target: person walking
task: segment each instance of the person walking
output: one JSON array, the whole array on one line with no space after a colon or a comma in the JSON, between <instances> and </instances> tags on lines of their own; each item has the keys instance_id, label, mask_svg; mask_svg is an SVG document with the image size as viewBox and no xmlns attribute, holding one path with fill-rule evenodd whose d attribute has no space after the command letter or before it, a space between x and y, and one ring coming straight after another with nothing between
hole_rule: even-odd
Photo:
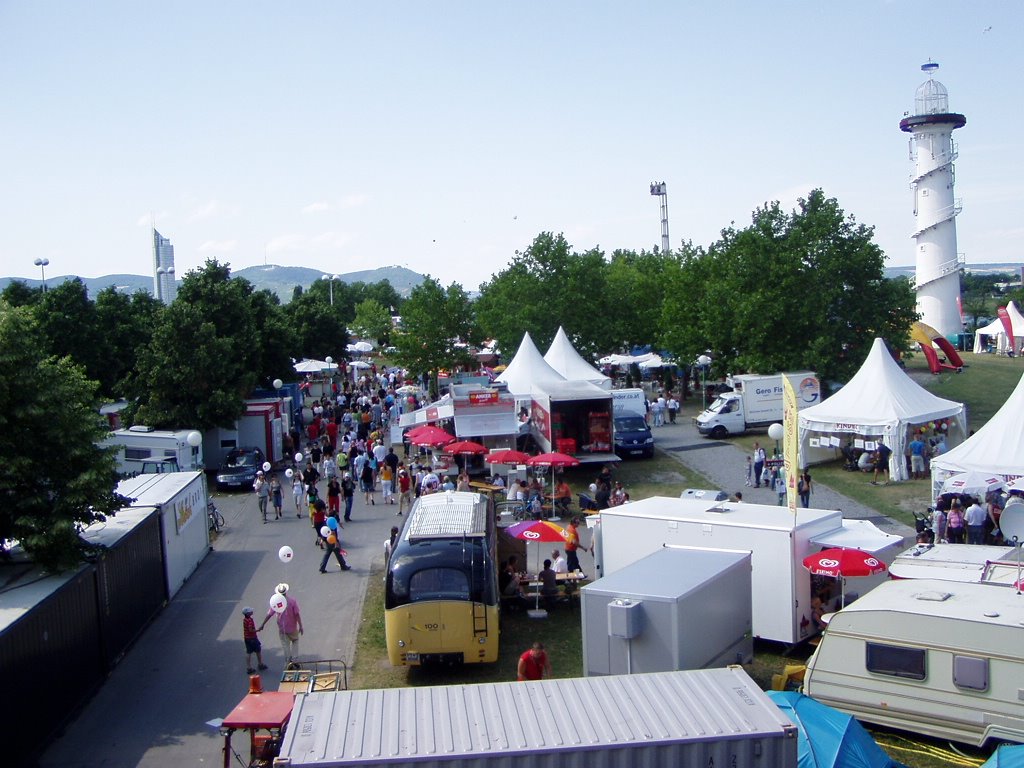
<instances>
[{"instance_id":1,"label":"person walking","mask_svg":"<svg viewBox=\"0 0 1024 768\"><path fill-rule=\"evenodd\" d=\"M412 482L408 470L403 467L399 470L398 477L399 499L396 515L401 516L406 509L411 510L413 497L412 490Z\"/></svg>"},{"instance_id":2,"label":"person walking","mask_svg":"<svg viewBox=\"0 0 1024 768\"><path fill-rule=\"evenodd\" d=\"M578 551L581 546L580 537L578 527L580 523L580 517L574 516L570 522L566 532L566 540L565 547L568 570L572 572L582 571L578 556Z\"/></svg>"},{"instance_id":3,"label":"person walking","mask_svg":"<svg viewBox=\"0 0 1024 768\"><path fill-rule=\"evenodd\" d=\"M361 488L364 493L364 501L368 504L375 504L374 496L375 484L375 460L371 455L362 465L360 477Z\"/></svg>"},{"instance_id":4,"label":"person walking","mask_svg":"<svg viewBox=\"0 0 1024 768\"><path fill-rule=\"evenodd\" d=\"M966 524L967 532L967 543L971 545L983 545L985 541L985 522L989 515L979 502L978 497L971 498L972 503L964 513L964 520Z\"/></svg>"},{"instance_id":5,"label":"person walking","mask_svg":"<svg viewBox=\"0 0 1024 768\"><path fill-rule=\"evenodd\" d=\"M809 506L809 501L812 489L812 482L811 475L806 471L801 474L798 484L798 492L802 507L807 509Z\"/></svg>"},{"instance_id":6,"label":"person walking","mask_svg":"<svg viewBox=\"0 0 1024 768\"><path fill-rule=\"evenodd\" d=\"M246 660L247 674L252 675L258 670L263 671L269 669L262 659L262 646L257 633L257 629L253 618L254 610L250 607L243 607L243 637L246 653ZM254 668L251 661L254 654L258 663L258 667Z\"/></svg>"},{"instance_id":7,"label":"person walking","mask_svg":"<svg viewBox=\"0 0 1024 768\"><path fill-rule=\"evenodd\" d=\"M332 477L328 482L327 487L328 509L332 516L338 517L340 513L341 485L336 477Z\"/></svg>"},{"instance_id":8,"label":"person walking","mask_svg":"<svg viewBox=\"0 0 1024 768\"><path fill-rule=\"evenodd\" d=\"M306 495L302 475L297 470L292 470L292 484L293 500L297 513L301 518L301 511L305 501Z\"/></svg>"},{"instance_id":9,"label":"person walking","mask_svg":"<svg viewBox=\"0 0 1024 768\"><path fill-rule=\"evenodd\" d=\"M279 479L276 474L271 477L270 488L271 500L275 514L275 519L282 519L283 497L283 490Z\"/></svg>"},{"instance_id":10,"label":"person walking","mask_svg":"<svg viewBox=\"0 0 1024 768\"><path fill-rule=\"evenodd\" d=\"M258 505L264 525L268 522L267 517L267 512L270 493L269 483L266 481L264 473L261 469L257 474L253 485L258 501Z\"/></svg>"},{"instance_id":11,"label":"person walking","mask_svg":"<svg viewBox=\"0 0 1024 768\"><path fill-rule=\"evenodd\" d=\"M752 456L755 488L761 487L762 474L766 459L766 455L764 449L755 441Z\"/></svg>"},{"instance_id":12,"label":"person walking","mask_svg":"<svg viewBox=\"0 0 1024 768\"><path fill-rule=\"evenodd\" d=\"M288 668L297 668L297 661L299 654L299 640L304 631L299 604L296 598L288 595L289 587L288 583L279 583L274 591L286 598L286 605L283 611L277 614L271 607L258 630L259 632L263 629L272 617L276 618L282 649Z\"/></svg>"},{"instance_id":13,"label":"person walking","mask_svg":"<svg viewBox=\"0 0 1024 768\"><path fill-rule=\"evenodd\" d=\"M351 566L347 564L341 550L339 536L340 529L344 527L340 522L338 528L331 532L326 538L326 550L321 561L319 571L321 574L326 573L326 567L332 555L336 558L340 567L341 571L346 571L351 570Z\"/></svg>"},{"instance_id":14,"label":"person walking","mask_svg":"<svg viewBox=\"0 0 1024 768\"><path fill-rule=\"evenodd\" d=\"M344 521L351 521L351 514L356 488L350 472L345 472L342 479L341 486L342 496L344 503Z\"/></svg>"},{"instance_id":15,"label":"person walking","mask_svg":"<svg viewBox=\"0 0 1024 768\"><path fill-rule=\"evenodd\" d=\"M530 649L526 651L520 656L517 669L517 681L538 680L551 676L552 672L550 661L546 653L543 643L535 641Z\"/></svg>"}]
</instances>

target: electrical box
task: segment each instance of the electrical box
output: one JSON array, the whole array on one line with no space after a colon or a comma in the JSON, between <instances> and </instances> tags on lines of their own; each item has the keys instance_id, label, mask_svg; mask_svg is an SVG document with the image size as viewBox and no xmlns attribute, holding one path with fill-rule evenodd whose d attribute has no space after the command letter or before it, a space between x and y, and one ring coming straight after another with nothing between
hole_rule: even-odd
<instances>
[{"instance_id":1,"label":"electrical box","mask_svg":"<svg viewBox=\"0 0 1024 768\"><path fill-rule=\"evenodd\" d=\"M628 599L615 599L607 605L608 621L608 636L626 639L631 639L638 636L642 630L642 602Z\"/></svg>"}]
</instances>

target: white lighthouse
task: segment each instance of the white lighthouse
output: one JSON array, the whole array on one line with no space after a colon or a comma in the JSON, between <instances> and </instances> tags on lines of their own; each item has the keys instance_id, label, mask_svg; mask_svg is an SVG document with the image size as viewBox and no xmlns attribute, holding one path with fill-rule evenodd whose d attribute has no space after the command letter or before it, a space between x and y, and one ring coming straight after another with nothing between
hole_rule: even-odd
<instances>
[{"instance_id":1,"label":"white lighthouse","mask_svg":"<svg viewBox=\"0 0 1024 768\"><path fill-rule=\"evenodd\" d=\"M947 89L932 77L939 64L930 62L920 67L930 78L916 90L914 110L900 121L901 130L910 134L910 158L914 166L911 182L914 198L915 232L915 252L917 309L924 323L931 326L944 336L952 339L963 330L959 306L960 288L960 274L964 261L958 252L955 218L961 211L961 205L954 195L954 161L957 155L951 132L967 123L964 115L950 112Z\"/></svg>"}]
</instances>

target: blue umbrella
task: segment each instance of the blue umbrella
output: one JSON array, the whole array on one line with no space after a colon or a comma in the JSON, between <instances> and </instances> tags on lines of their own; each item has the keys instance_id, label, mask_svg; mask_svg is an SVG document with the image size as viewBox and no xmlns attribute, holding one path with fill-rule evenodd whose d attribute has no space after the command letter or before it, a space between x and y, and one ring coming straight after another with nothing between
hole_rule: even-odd
<instances>
[{"instance_id":1,"label":"blue umbrella","mask_svg":"<svg viewBox=\"0 0 1024 768\"><path fill-rule=\"evenodd\" d=\"M891 759L856 719L800 693L769 691L768 695L776 705L799 729L799 739L797 768L891 768L902 765Z\"/></svg>"}]
</instances>

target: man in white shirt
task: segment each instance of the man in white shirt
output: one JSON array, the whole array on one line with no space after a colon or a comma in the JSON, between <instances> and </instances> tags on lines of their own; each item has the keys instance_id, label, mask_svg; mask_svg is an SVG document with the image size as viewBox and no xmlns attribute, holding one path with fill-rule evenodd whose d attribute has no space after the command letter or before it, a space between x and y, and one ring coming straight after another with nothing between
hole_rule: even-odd
<instances>
[{"instance_id":1,"label":"man in white shirt","mask_svg":"<svg viewBox=\"0 0 1024 768\"><path fill-rule=\"evenodd\" d=\"M560 550L556 549L552 551L552 568L556 574L561 573L567 573L568 569L567 562L561 554Z\"/></svg>"},{"instance_id":2,"label":"man in white shirt","mask_svg":"<svg viewBox=\"0 0 1024 768\"><path fill-rule=\"evenodd\" d=\"M987 518L987 513L976 497L964 513L964 518L967 528L967 543L973 545L980 545L984 544L985 536L985 522Z\"/></svg>"}]
</instances>

